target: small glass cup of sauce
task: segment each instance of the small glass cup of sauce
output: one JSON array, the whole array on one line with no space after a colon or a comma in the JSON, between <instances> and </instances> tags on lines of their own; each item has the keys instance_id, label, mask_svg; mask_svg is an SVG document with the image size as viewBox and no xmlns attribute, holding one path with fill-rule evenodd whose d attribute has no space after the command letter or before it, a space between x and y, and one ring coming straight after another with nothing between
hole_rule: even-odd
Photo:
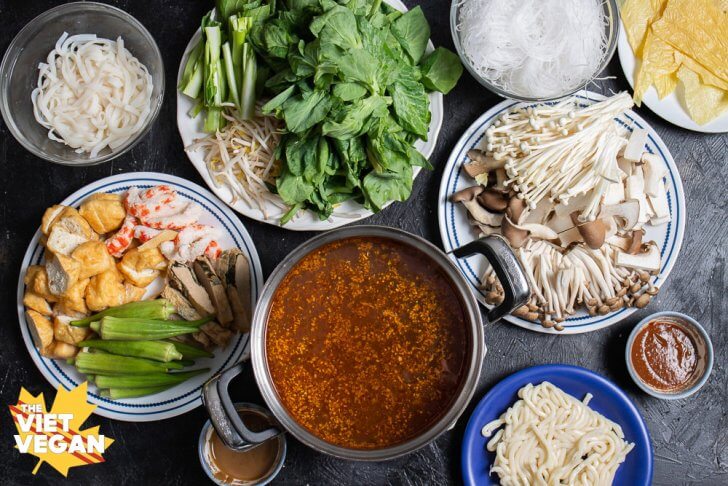
<instances>
[{"instance_id":1,"label":"small glass cup of sauce","mask_svg":"<svg viewBox=\"0 0 728 486\"><path fill-rule=\"evenodd\" d=\"M686 398L699 390L706 382L713 366L713 352L711 340L702 326L692 318L677 312L659 312L644 319L634 328L628 339L625 356L629 373L637 385L645 392L655 397L669 400Z\"/></svg>"},{"instance_id":2,"label":"small glass cup of sauce","mask_svg":"<svg viewBox=\"0 0 728 486\"><path fill-rule=\"evenodd\" d=\"M252 449L244 452L233 450L226 446L216 432L209 419L203 427L199 440L198 451L201 464L209 478L216 484L220 486L259 486L267 484L272 481L282 468L285 458L287 449L285 436L282 434L266 441ZM235 407L246 426L253 432L261 431L269 427L274 421L272 415L265 409L254 404L246 403L236 403Z\"/></svg>"}]
</instances>

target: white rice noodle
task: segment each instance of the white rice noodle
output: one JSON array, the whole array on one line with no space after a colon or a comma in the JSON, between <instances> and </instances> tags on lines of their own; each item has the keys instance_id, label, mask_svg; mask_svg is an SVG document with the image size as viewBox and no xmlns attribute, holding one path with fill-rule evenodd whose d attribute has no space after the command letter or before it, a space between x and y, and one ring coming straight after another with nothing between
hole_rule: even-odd
<instances>
[{"instance_id":1,"label":"white rice noodle","mask_svg":"<svg viewBox=\"0 0 728 486\"><path fill-rule=\"evenodd\" d=\"M87 153L94 158L107 147L113 151L124 145L133 137L141 131L150 114L153 87L152 78L146 67L127 50L121 37L115 41L98 38L94 34L70 35L64 32L48 56L46 63L40 63L38 83L31 96L35 118L43 126L49 130L48 137L71 147L78 153Z\"/></svg>"},{"instance_id":2,"label":"white rice noodle","mask_svg":"<svg viewBox=\"0 0 728 486\"><path fill-rule=\"evenodd\" d=\"M625 441L623 432L620 426L587 406L593 395L587 394L583 403L549 382L543 382L535 386L530 383L518 391L519 399L499 418L485 425L481 432L486 437L492 437L487 444L487 450L497 455L490 472L498 475L503 486L519 485L612 485L616 471L634 445Z\"/></svg>"}]
</instances>

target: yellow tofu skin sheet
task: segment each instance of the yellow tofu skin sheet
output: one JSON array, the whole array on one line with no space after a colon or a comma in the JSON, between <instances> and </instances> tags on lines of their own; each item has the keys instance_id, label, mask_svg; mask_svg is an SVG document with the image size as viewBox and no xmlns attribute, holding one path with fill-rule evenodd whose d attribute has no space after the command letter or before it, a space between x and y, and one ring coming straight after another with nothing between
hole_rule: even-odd
<instances>
[{"instance_id":1,"label":"yellow tofu skin sheet","mask_svg":"<svg viewBox=\"0 0 728 486\"><path fill-rule=\"evenodd\" d=\"M692 119L700 125L707 123L727 110L728 86L728 0L623 0L620 13L630 45L641 62L635 77L634 95L635 103L639 105L650 86L654 86L660 99L675 91L680 84L681 101Z\"/></svg>"}]
</instances>

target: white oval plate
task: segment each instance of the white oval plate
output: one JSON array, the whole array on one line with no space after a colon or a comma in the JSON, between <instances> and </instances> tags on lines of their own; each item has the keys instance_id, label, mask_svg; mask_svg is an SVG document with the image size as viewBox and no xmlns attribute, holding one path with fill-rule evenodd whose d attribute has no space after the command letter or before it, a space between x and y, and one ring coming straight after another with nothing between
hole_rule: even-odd
<instances>
[{"instance_id":1,"label":"white oval plate","mask_svg":"<svg viewBox=\"0 0 728 486\"><path fill-rule=\"evenodd\" d=\"M700 125L693 121L684 107L684 101L679 93L682 88L680 86L660 101L655 87L650 86L643 99L643 103L658 116L675 125L690 130L705 133L721 133L728 132L728 110L705 125ZM618 52L620 63L626 78L630 85L634 90L634 79L639 63L628 41L624 26L620 19L620 25L618 41Z\"/></svg>"},{"instance_id":2,"label":"white oval plate","mask_svg":"<svg viewBox=\"0 0 728 486\"><path fill-rule=\"evenodd\" d=\"M354 201L347 201L336 207L334 213L326 220L321 221L315 213L308 210L299 212L297 216L282 228L299 231L323 231L339 227L346 224L364 219L375 214ZM207 185L218 197L236 211L254 220L274 225L279 225L279 219L284 213L272 203L267 203L268 219L261 210L239 199L234 202L232 192L225 186L217 187L211 179L203 158L203 152L199 150L194 152L185 151L188 157ZM177 121L179 133L186 148L197 139L205 137L206 133L202 131L203 117L191 118L187 114L193 106L193 100L177 91ZM417 140L414 145L428 160L435 149L443 120L443 94L438 92L429 94L431 117L427 141ZM201 33L199 28L188 44L182 58L178 72L177 85L179 85L186 61L192 49L200 39ZM401 11L406 12L408 8L399 0L387 0L388 4ZM417 177L421 169L420 167L413 167L413 179ZM434 45L428 41L427 53L434 50ZM384 207L392 203L388 202Z\"/></svg>"},{"instance_id":3,"label":"white oval plate","mask_svg":"<svg viewBox=\"0 0 728 486\"><path fill-rule=\"evenodd\" d=\"M438 211L439 226L445 252L449 252L477 238L477 232L468 224L466 209L449 201L452 194L475 183L461 168L467 160L467 151L480 146L486 129L499 114L519 104L515 101L507 100L495 106L480 117L467 129L456 145L446 165L440 187ZM642 118L630 111L616 120L632 132L632 127L645 128L649 134L646 150L658 154L668 168L667 185L667 195L671 219L669 223L658 226L645 226L645 241L654 240L660 247L662 259L662 268L652 281L655 285L661 286L673 267L682 244L686 220L685 198L681 179L673 159L660 137ZM563 322L564 331L545 328L538 323L507 315L504 319L521 327L535 331L554 334L574 334L595 331L620 321L635 312L635 308L625 308L603 316L591 316L581 310ZM471 285L480 303L489 308L481 287L482 283L480 279L486 268L485 258L477 256L459 259L450 254L450 258L455 262ZM587 105L606 98L600 94L585 91L575 94Z\"/></svg>"},{"instance_id":4,"label":"white oval plate","mask_svg":"<svg viewBox=\"0 0 728 486\"><path fill-rule=\"evenodd\" d=\"M79 189L59 204L76 207L90 195L99 192L122 193L132 186L147 187L163 184L171 186L182 196L201 205L204 210L200 222L215 226L221 230L222 236L218 241L223 249L238 247L243 251L251 265L251 302L256 302L263 284L262 268L254 244L238 217L211 193L198 185L175 176L150 172L138 172L121 174L105 178ZM237 335L225 349L216 349L214 357L195 360L195 368L210 368L210 372L200 375L161 393L133 399L113 400L98 396L95 385L89 385L88 402L97 406L94 413L112 419L134 422L156 421L180 415L201 405L201 385L215 374L237 362L248 347L249 333ZM42 233L38 230L31 241L22 263L18 284L17 305L19 321L24 342L35 364L47 380L56 388L60 386L68 390L85 381L83 375L62 360L55 360L42 357L34 345L25 316L22 301L24 290L23 278L29 265L39 264L44 261L44 249L39 242Z\"/></svg>"}]
</instances>

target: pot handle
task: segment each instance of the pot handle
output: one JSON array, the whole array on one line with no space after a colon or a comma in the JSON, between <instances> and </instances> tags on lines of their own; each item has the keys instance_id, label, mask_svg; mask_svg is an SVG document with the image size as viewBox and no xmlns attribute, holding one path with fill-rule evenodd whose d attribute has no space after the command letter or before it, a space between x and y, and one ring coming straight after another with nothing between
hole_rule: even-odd
<instances>
[{"instance_id":1,"label":"pot handle","mask_svg":"<svg viewBox=\"0 0 728 486\"><path fill-rule=\"evenodd\" d=\"M492 323L521 306L527 303L530 296L530 289L525 272L519 260L505 239L498 235L492 235L471 242L451 252L458 258L463 258L477 253L483 255L493 267L496 274L504 290L505 296L503 302L490 310L487 314L487 322Z\"/></svg>"},{"instance_id":2,"label":"pot handle","mask_svg":"<svg viewBox=\"0 0 728 486\"><path fill-rule=\"evenodd\" d=\"M254 432L247 428L237 411L229 395L228 388L230 381L243 371L244 363L249 356L244 356L241 361L211 378L203 385L202 394L202 401L208 412L213 427L226 446L234 450L245 451L253 448L259 444L283 433L278 428L272 427L259 432Z\"/></svg>"}]
</instances>

